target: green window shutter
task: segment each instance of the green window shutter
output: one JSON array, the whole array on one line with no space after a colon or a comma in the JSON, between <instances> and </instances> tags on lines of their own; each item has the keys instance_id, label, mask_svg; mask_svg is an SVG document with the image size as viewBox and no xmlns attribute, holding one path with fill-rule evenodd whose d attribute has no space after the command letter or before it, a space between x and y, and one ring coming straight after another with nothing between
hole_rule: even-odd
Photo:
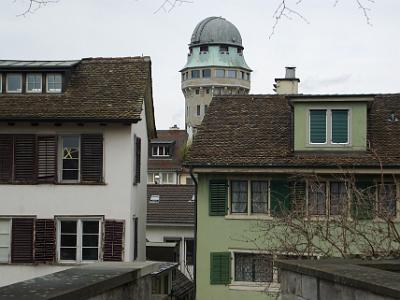
<instances>
[{"instance_id":1,"label":"green window shutter","mask_svg":"<svg viewBox=\"0 0 400 300\"><path fill-rule=\"evenodd\" d=\"M231 256L230 252L215 252L210 254L210 284L229 284L231 281Z\"/></svg>"},{"instance_id":2,"label":"green window shutter","mask_svg":"<svg viewBox=\"0 0 400 300\"><path fill-rule=\"evenodd\" d=\"M348 143L348 110L332 110L332 142L335 143Z\"/></svg>"},{"instance_id":3,"label":"green window shutter","mask_svg":"<svg viewBox=\"0 0 400 300\"><path fill-rule=\"evenodd\" d=\"M226 180L211 180L209 186L209 215L212 216L222 216L226 215L227 207L228 185Z\"/></svg>"},{"instance_id":4,"label":"green window shutter","mask_svg":"<svg viewBox=\"0 0 400 300\"><path fill-rule=\"evenodd\" d=\"M369 220L373 219L374 213L375 196L376 190L373 182L369 181L357 181L355 185L355 189L353 192L353 197L351 207L352 217L361 220Z\"/></svg>"},{"instance_id":5,"label":"green window shutter","mask_svg":"<svg viewBox=\"0 0 400 300\"><path fill-rule=\"evenodd\" d=\"M271 215L274 216L278 216L285 212L289 211L290 209L290 192L288 182L283 180L271 180L270 185L270 189L271 193L270 197L271 201Z\"/></svg>"},{"instance_id":6,"label":"green window shutter","mask_svg":"<svg viewBox=\"0 0 400 300\"><path fill-rule=\"evenodd\" d=\"M310 142L313 143L326 143L326 110L310 110Z\"/></svg>"}]
</instances>

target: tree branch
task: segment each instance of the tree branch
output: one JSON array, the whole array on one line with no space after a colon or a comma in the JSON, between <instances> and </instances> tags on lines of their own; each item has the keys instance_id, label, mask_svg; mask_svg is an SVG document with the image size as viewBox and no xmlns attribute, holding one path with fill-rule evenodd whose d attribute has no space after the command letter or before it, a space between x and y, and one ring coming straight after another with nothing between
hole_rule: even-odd
<instances>
[{"instance_id":1,"label":"tree branch","mask_svg":"<svg viewBox=\"0 0 400 300\"><path fill-rule=\"evenodd\" d=\"M163 0L163 1L159 8L154 12L155 14L161 11L168 12L172 11L176 6L181 5L185 3L193 3L193 1L191 0Z\"/></svg>"},{"instance_id":2,"label":"tree branch","mask_svg":"<svg viewBox=\"0 0 400 300\"><path fill-rule=\"evenodd\" d=\"M23 16L24 17L28 14L36 12L39 9L51 3L56 3L60 1L58 0L29 0L27 7L22 13L17 15L19 17ZM14 0L14 4L15 3L19 0Z\"/></svg>"}]
</instances>

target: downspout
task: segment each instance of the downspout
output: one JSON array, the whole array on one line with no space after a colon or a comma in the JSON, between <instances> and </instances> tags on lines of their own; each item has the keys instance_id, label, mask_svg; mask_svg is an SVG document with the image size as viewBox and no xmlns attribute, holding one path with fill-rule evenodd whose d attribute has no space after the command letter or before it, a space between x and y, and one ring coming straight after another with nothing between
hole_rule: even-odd
<instances>
[{"instance_id":1,"label":"downspout","mask_svg":"<svg viewBox=\"0 0 400 300\"><path fill-rule=\"evenodd\" d=\"M194 288L194 296L196 300L196 275L197 255L197 196L198 184L197 180L194 175L192 167L190 167L190 175L195 185L195 189L194 200L195 204L194 209L195 220L194 237L194 263L193 270Z\"/></svg>"}]
</instances>

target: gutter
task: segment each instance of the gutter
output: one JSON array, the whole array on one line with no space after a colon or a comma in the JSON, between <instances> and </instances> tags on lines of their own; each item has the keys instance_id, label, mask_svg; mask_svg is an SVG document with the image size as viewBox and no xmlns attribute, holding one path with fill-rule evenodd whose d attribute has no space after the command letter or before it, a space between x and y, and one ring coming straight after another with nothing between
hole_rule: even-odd
<instances>
[{"instance_id":1,"label":"gutter","mask_svg":"<svg viewBox=\"0 0 400 300\"><path fill-rule=\"evenodd\" d=\"M194 196L195 194L194 201L195 202L194 209L195 220L194 233L194 244L195 242L194 249L194 259L193 272L194 286L194 290L195 300L197 295L196 292L197 288L196 281L197 276L196 273L197 267L196 269L197 263L197 199L198 183L193 173L193 171L192 167L190 167L189 171L192 179L195 185L195 191Z\"/></svg>"}]
</instances>

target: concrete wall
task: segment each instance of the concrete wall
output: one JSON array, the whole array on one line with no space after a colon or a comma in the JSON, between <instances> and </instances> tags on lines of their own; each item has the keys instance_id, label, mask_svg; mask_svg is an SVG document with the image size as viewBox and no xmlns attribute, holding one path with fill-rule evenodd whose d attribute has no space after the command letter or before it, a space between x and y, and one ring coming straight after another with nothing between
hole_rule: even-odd
<instances>
[{"instance_id":1,"label":"concrete wall","mask_svg":"<svg viewBox=\"0 0 400 300\"><path fill-rule=\"evenodd\" d=\"M322 99L320 103L294 103L294 146L297 151L333 150L338 151L350 151L357 150L362 151L366 150L367 144L367 104L365 103L344 102L338 103L324 103ZM309 145L309 110L312 109L349 109L350 113L349 114L349 133L350 143L345 145ZM330 126L326 128L329 130Z\"/></svg>"}]
</instances>

